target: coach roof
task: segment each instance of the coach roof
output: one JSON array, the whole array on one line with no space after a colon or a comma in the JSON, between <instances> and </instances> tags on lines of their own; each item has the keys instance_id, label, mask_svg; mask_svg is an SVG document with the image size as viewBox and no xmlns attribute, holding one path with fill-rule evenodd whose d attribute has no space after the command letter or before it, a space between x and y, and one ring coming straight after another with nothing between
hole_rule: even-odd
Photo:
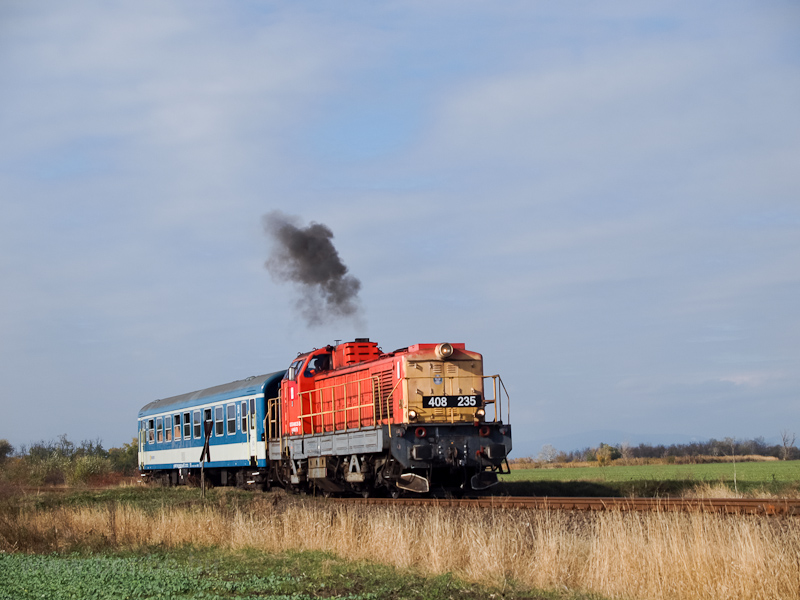
<instances>
[{"instance_id":1,"label":"coach roof","mask_svg":"<svg viewBox=\"0 0 800 600\"><path fill-rule=\"evenodd\" d=\"M269 374L249 377L245 379L185 394L157 400L145 405L139 412L139 416L163 412L205 403L228 400L234 398L266 392L267 385L274 384L278 385L286 371L280 371Z\"/></svg>"}]
</instances>

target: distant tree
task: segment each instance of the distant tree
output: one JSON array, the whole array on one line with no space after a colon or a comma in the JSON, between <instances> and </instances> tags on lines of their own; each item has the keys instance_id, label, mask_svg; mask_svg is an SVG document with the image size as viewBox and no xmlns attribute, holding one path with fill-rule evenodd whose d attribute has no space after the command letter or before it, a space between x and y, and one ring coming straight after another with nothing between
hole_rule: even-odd
<instances>
[{"instance_id":1,"label":"distant tree","mask_svg":"<svg viewBox=\"0 0 800 600\"><path fill-rule=\"evenodd\" d=\"M549 444L544 444L538 456L538 460L548 463L552 463L555 459L558 453L558 452L553 446Z\"/></svg>"},{"instance_id":2,"label":"distant tree","mask_svg":"<svg viewBox=\"0 0 800 600\"><path fill-rule=\"evenodd\" d=\"M619 446L619 450L623 459L629 459L633 457L633 452L630 443L627 441L623 441Z\"/></svg>"},{"instance_id":3,"label":"distant tree","mask_svg":"<svg viewBox=\"0 0 800 600\"><path fill-rule=\"evenodd\" d=\"M87 456L103 458L107 458L109 453L104 449L100 437L95 440L83 440L80 445L73 453L77 456Z\"/></svg>"},{"instance_id":4,"label":"distant tree","mask_svg":"<svg viewBox=\"0 0 800 600\"><path fill-rule=\"evenodd\" d=\"M0 464L3 464L9 456L10 456L14 453L14 449L8 440L4 439L0 439Z\"/></svg>"},{"instance_id":5,"label":"distant tree","mask_svg":"<svg viewBox=\"0 0 800 600\"><path fill-rule=\"evenodd\" d=\"M780 432L781 433L782 451L783 460L787 460L787 458L790 454L792 449L794 446L796 439L795 433L785 429Z\"/></svg>"},{"instance_id":6,"label":"distant tree","mask_svg":"<svg viewBox=\"0 0 800 600\"><path fill-rule=\"evenodd\" d=\"M621 457L621 453L616 447L603 443L601 443L596 452L597 460L602 465L608 464L612 461Z\"/></svg>"}]
</instances>

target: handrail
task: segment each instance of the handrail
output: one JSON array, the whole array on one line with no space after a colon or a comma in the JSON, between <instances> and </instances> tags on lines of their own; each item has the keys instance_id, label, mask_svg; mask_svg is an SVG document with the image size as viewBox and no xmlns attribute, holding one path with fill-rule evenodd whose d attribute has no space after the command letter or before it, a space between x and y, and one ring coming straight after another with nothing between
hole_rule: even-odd
<instances>
[{"instance_id":1,"label":"handrail","mask_svg":"<svg viewBox=\"0 0 800 600\"><path fill-rule=\"evenodd\" d=\"M494 404L494 422L498 422L498 414L502 423L502 416L503 392L505 393L506 403L506 422L510 424L510 396L500 376L498 374L483 376L483 380L492 379L493 398L489 399L484 398L484 405L490 404ZM484 397L486 388L484 384Z\"/></svg>"},{"instance_id":2,"label":"handrail","mask_svg":"<svg viewBox=\"0 0 800 600\"><path fill-rule=\"evenodd\" d=\"M311 433L323 433L326 429L325 415L331 417L332 432L340 431L337 427L337 416L344 415L344 430L348 429L348 413L358 409L359 414L358 423L359 430L364 425L362 412L363 408L372 407L373 411L371 418L373 424L382 423L391 416L387 406L387 415L383 414L383 400L380 396L380 382L377 374L356 380L328 386L300 393L298 397L300 401L300 411L299 418L304 426L310 418L311 429L316 430L315 418L322 417L321 432L313 431ZM302 403L304 397L311 402L312 406L316 395L321 410L307 413L303 412ZM356 404L348 404L348 385L352 386L357 383L357 389L356 398L360 401ZM337 407L335 389L340 386L344 389L342 399L345 405ZM369 380L371 385L369 393L361 389L361 383ZM330 391L329 401L332 408L324 409L326 391ZM368 403L362 401L363 395L371 393L371 399ZM374 394L378 391L377 400Z\"/></svg>"},{"instance_id":3,"label":"handrail","mask_svg":"<svg viewBox=\"0 0 800 600\"><path fill-rule=\"evenodd\" d=\"M299 418L303 426L310 421L312 434L341 431L337 426L337 417L343 417L343 429L348 430L348 415L353 411L358 411L358 430L365 426L362 408L372 408L371 416L372 426L382 424L392 417L391 405L395 392L401 384L412 378L405 377L397 381L385 399L380 396L381 389L379 375L375 374L367 377L314 389L299 394L300 410ZM481 377L484 382L483 406L493 405L494 411L492 422L502 422L503 404L505 398L506 422L510 422L510 396L506 387L499 375L487 375ZM280 397L267 400L267 414L265 418L265 430L269 439L280 441L283 450L283 438L277 411L273 407L280 402ZM313 408L315 396L318 401L319 410L307 413L303 412L303 399L308 400ZM348 405L348 385L351 391L353 385L357 385L356 396L358 403ZM341 399L345 406L337 406L336 388L343 387ZM491 379L492 397L486 398L486 381ZM407 419L408 398L400 408L403 412L403 417ZM326 392L330 394L328 400L331 408L325 408ZM369 391L362 388L362 382L370 382ZM450 409L450 421L454 422L455 414L454 409ZM370 401L364 403L363 398L368 392L371 397ZM318 425L314 422L321 419L320 431L316 431ZM456 379L458 376L444 376L445 379ZM325 416L330 416L330 422L326 423ZM383 413L386 404L387 415ZM304 431L299 435L308 435ZM325 429L330 426L330 430Z\"/></svg>"}]
</instances>

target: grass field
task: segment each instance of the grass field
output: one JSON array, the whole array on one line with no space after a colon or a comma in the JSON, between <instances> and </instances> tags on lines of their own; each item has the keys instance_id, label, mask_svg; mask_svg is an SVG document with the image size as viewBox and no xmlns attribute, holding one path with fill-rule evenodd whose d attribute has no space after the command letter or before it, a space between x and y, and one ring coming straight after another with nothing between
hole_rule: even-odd
<instances>
[{"instance_id":1,"label":"grass field","mask_svg":"<svg viewBox=\"0 0 800 600\"><path fill-rule=\"evenodd\" d=\"M707 464L621 466L557 468L515 469L509 474L501 477L508 492L517 495L541 495L558 496L562 495L615 496L639 495L643 496L683 494L688 492L698 484L722 484L733 490L734 486L734 465L730 463L705 463ZM797 496L800 482L800 461L771 461L767 462L744 462L735 464L736 486L741 493Z\"/></svg>"},{"instance_id":2,"label":"grass field","mask_svg":"<svg viewBox=\"0 0 800 600\"><path fill-rule=\"evenodd\" d=\"M293 552L271 554L251 548L239 551L189 546L169 551L156 549L152 552L54 555L0 554L0 600L58 600L87 599L104 600L165 598L179 600L200 598L210 600L258 599L263 600L306 600L332 598L347 600L407 599L412 600L462 599L471 600L501 596L496 589L468 584L450 575L426 577L374 563L347 561L325 552ZM542 600L568 597L567 595L538 595ZM521 597L511 593L505 597Z\"/></svg>"},{"instance_id":3,"label":"grass field","mask_svg":"<svg viewBox=\"0 0 800 600\"><path fill-rule=\"evenodd\" d=\"M97 492L0 493L0 598L199 598L380 598L421 600L478 599L618 599L679 600L701 598L720 600L782 600L800 597L800 521L793 519L707 513L588 513L465 508L350 505L315 498L288 496L279 490L266 494L224 489L210 490L204 502L198 490L135 487Z\"/></svg>"}]
</instances>

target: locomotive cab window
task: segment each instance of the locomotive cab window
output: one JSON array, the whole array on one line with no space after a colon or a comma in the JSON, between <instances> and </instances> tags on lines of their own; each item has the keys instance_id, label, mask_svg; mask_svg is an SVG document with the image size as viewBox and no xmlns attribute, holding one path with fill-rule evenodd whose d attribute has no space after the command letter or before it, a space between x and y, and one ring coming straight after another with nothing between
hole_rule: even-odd
<instances>
[{"instance_id":1,"label":"locomotive cab window","mask_svg":"<svg viewBox=\"0 0 800 600\"><path fill-rule=\"evenodd\" d=\"M229 404L226 406L227 414L227 434L231 435L236 433L236 404Z\"/></svg>"},{"instance_id":2,"label":"locomotive cab window","mask_svg":"<svg viewBox=\"0 0 800 600\"><path fill-rule=\"evenodd\" d=\"M215 436L224 436L224 411L223 406L216 406L215 409Z\"/></svg>"},{"instance_id":3,"label":"locomotive cab window","mask_svg":"<svg viewBox=\"0 0 800 600\"><path fill-rule=\"evenodd\" d=\"M324 371L330 370L330 355L325 354L317 356L310 360L303 375L309 377Z\"/></svg>"},{"instance_id":4,"label":"locomotive cab window","mask_svg":"<svg viewBox=\"0 0 800 600\"><path fill-rule=\"evenodd\" d=\"M190 414L191 413L187 412L183 414L183 438L187 440L191 438L191 429Z\"/></svg>"}]
</instances>

